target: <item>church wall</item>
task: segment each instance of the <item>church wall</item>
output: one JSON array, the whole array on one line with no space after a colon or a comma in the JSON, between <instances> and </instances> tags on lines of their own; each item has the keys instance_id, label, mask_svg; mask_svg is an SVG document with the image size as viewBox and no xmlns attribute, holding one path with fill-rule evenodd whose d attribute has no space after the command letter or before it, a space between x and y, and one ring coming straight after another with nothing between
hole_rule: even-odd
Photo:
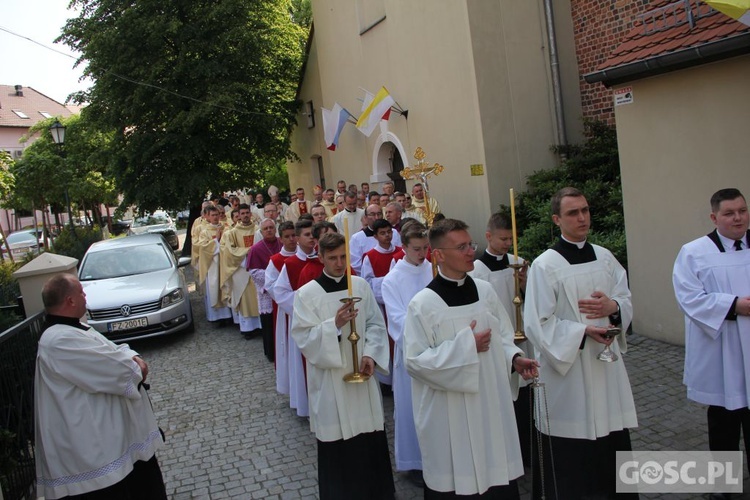
<instances>
[{"instance_id":1,"label":"church wall","mask_svg":"<svg viewBox=\"0 0 750 500\"><path fill-rule=\"evenodd\" d=\"M509 187L519 190L525 189L527 176L537 170L558 165L556 156L549 147L557 142L555 115L543 13L540 1L521 2L502 0L499 9L496 3L476 2L468 3L479 98L479 106L487 163L486 167L492 208L496 211L501 203L509 204Z\"/></svg>"},{"instance_id":2,"label":"church wall","mask_svg":"<svg viewBox=\"0 0 750 500\"><path fill-rule=\"evenodd\" d=\"M747 83L750 78L750 55L628 83L633 92L633 103L615 107L620 157L629 264L629 276L635 312L634 330L640 334L678 344L684 344L684 319L675 301L671 278L674 260L682 245L713 230L714 226L710 220L709 196L721 188L736 187L748 197L750 192L747 150L747 131L750 126L750 103L747 99Z\"/></svg>"},{"instance_id":3,"label":"church wall","mask_svg":"<svg viewBox=\"0 0 750 500\"><path fill-rule=\"evenodd\" d=\"M476 230L475 239L480 237L490 209L486 177L471 177L469 165L485 163L476 92L475 71L468 29L467 9L465 2L445 2L438 10L430 0L404 2L393 0L385 0L386 19L364 34L359 35L358 1L313 0L313 10L322 102L317 106L332 107L336 101L356 115L360 115L362 87L374 93L384 84L403 108L410 110L408 120L396 113L367 139L351 124L344 128L336 152L325 153L321 119L319 144L316 149L313 138L292 140L301 150L295 152L305 159L313 149L319 151L330 171L327 175L331 183L343 178L347 183L370 181L373 189L379 189L385 177L374 174L373 151L385 130L399 139L406 153L405 164L414 165L414 150L420 145L426 152L428 163L438 162L445 166L444 172L430 181L431 192L447 215L464 219ZM290 170L291 183L302 176L293 166ZM306 128L296 127L294 135L312 135ZM415 181L407 181L407 187L411 188Z\"/></svg>"}]
</instances>

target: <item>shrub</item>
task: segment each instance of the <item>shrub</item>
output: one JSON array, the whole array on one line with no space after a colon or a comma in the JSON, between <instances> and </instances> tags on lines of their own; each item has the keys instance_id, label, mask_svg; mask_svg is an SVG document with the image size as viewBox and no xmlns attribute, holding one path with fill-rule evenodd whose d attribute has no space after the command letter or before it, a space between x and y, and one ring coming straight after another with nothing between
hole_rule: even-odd
<instances>
[{"instance_id":1,"label":"shrub","mask_svg":"<svg viewBox=\"0 0 750 500\"><path fill-rule=\"evenodd\" d=\"M102 239L102 233L98 225L91 228L87 226L81 227L75 227L73 232L70 227L66 226L55 240L53 252L57 254L72 257L81 260L88 249L92 244Z\"/></svg>"},{"instance_id":2,"label":"shrub","mask_svg":"<svg viewBox=\"0 0 750 500\"><path fill-rule=\"evenodd\" d=\"M554 193L563 187L570 186L576 187L584 193L591 208L591 229L588 241L608 248L623 266L627 268L627 258L618 150L615 129L602 122L584 121L586 141L582 145L570 146L557 152L565 152L568 156L559 168L537 171L527 179L528 190L516 196L517 205L516 210L519 233L519 253L532 260L554 244L559 232L551 219L550 201ZM501 209L507 211L507 206Z\"/></svg>"}]
</instances>

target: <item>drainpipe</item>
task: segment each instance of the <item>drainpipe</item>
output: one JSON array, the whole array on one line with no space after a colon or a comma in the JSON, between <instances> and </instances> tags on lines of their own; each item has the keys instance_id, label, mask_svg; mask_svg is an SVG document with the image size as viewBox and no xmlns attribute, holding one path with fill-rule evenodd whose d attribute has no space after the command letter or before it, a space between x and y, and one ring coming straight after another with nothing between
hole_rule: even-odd
<instances>
[{"instance_id":1,"label":"drainpipe","mask_svg":"<svg viewBox=\"0 0 750 500\"><path fill-rule=\"evenodd\" d=\"M556 41L556 36L552 6L552 0L544 0L544 10L547 28L548 43L550 58L550 65L552 80L556 123L557 125L557 137L558 145L563 146L567 146L567 141L562 94L561 81ZM560 154L562 160L566 159L566 155L564 152Z\"/></svg>"}]
</instances>

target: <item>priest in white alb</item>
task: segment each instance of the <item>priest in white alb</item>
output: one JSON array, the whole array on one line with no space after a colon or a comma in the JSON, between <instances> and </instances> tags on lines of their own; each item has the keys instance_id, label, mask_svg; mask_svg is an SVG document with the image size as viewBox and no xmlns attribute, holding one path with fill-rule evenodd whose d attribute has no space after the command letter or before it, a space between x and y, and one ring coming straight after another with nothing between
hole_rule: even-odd
<instances>
[{"instance_id":1,"label":"priest in white alb","mask_svg":"<svg viewBox=\"0 0 750 500\"><path fill-rule=\"evenodd\" d=\"M199 257L198 287L203 289L206 314L208 322L217 322L221 325L231 323L232 313L223 298L221 292L220 264L219 259L221 237L226 227L220 222L220 209L214 206L207 206L205 216L207 223L203 225L197 241L193 242L197 249Z\"/></svg>"},{"instance_id":2,"label":"priest in white alb","mask_svg":"<svg viewBox=\"0 0 750 500\"><path fill-rule=\"evenodd\" d=\"M587 198L577 189L567 186L552 197L552 220L561 229L561 236L555 245L536 259L530 268L527 283L524 314L525 330L540 363L541 382L545 383L549 419L535 415L536 426L542 433L545 492L553 491L555 478L559 498L616 498L616 451L631 451L629 429L637 426L635 405L622 354L626 349L625 333L632 319L631 297L625 271L609 250L586 241L590 226L590 213ZM619 358L613 362L604 362L596 358L608 344ZM613 326L619 326L623 332L614 339L606 333ZM541 483L536 483L534 493L537 498L541 495ZM621 493L617 498L629 498ZM554 464L548 461L552 455Z\"/></svg>"},{"instance_id":3,"label":"priest in white alb","mask_svg":"<svg viewBox=\"0 0 750 500\"><path fill-rule=\"evenodd\" d=\"M320 277L302 286L295 297L291 334L307 360L309 392L310 426L318 441L319 499L394 499L394 486L384 423L383 407L378 382L372 376L376 370L388 372L389 350L384 320L368 284L361 278L354 276L349 289L346 273L348 268L344 237L337 233L327 233L319 241L319 253L325 269ZM355 322L360 339L357 344L358 360L353 360L352 345L348 339L351 319ZM342 378L354 370L354 362L369 379L361 383L347 383ZM353 305L342 303L342 299L350 296L360 297L361 301Z\"/></svg>"},{"instance_id":4,"label":"priest in white alb","mask_svg":"<svg viewBox=\"0 0 750 500\"><path fill-rule=\"evenodd\" d=\"M505 310L489 283L472 279L467 273L473 269L476 244L472 242L466 223L453 219L444 219L431 226L429 237L432 254L438 265L438 275L409 302L404 331L405 365L413 380L412 391L414 418L422 455L425 499L458 497L462 495L485 495L489 498L519 498L516 479L524 473L513 405L519 374L528 379L536 375L537 361L526 358L513 342L513 329Z\"/></svg>"},{"instance_id":5,"label":"priest in white alb","mask_svg":"<svg viewBox=\"0 0 750 500\"><path fill-rule=\"evenodd\" d=\"M718 190L712 197L710 218L717 228L710 233L684 245L677 256L673 271L673 283L677 301L685 316L686 344L684 379L689 399L708 406L707 413L709 449L713 451L737 451L743 434L746 453L750 453L750 411L747 406L750 401L750 254L748 250L750 217L746 200L740 191L734 188Z\"/></svg>"}]
</instances>

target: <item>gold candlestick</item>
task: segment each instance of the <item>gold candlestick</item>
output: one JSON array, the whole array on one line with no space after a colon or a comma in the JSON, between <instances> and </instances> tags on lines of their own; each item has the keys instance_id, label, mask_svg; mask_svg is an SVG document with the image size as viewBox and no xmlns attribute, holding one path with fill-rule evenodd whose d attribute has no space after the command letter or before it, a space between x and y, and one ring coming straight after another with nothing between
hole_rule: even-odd
<instances>
[{"instance_id":1,"label":"gold candlestick","mask_svg":"<svg viewBox=\"0 0 750 500\"><path fill-rule=\"evenodd\" d=\"M526 265L524 264L515 263L508 266L514 270L515 295L513 302L515 309L516 327L514 337L514 343L520 343L527 340L523 327L521 311L523 300L520 295L520 270Z\"/></svg>"},{"instance_id":2,"label":"gold candlestick","mask_svg":"<svg viewBox=\"0 0 750 500\"><path fill-rule=\"evenodd\" d=\"M356 318L350 320L350 329L351 331L348 337L352 347L352 354L353 372L348 374L343 377L343 380L348 383L362 383L368 380L371 376L360 372L358 360L359 360L357 345L360 338L356 330ZM340 299L342 303L348 303L352 308L354 303L360 302L361 298L359 297L348 297Z\"/></svg>"}]
</instances>

